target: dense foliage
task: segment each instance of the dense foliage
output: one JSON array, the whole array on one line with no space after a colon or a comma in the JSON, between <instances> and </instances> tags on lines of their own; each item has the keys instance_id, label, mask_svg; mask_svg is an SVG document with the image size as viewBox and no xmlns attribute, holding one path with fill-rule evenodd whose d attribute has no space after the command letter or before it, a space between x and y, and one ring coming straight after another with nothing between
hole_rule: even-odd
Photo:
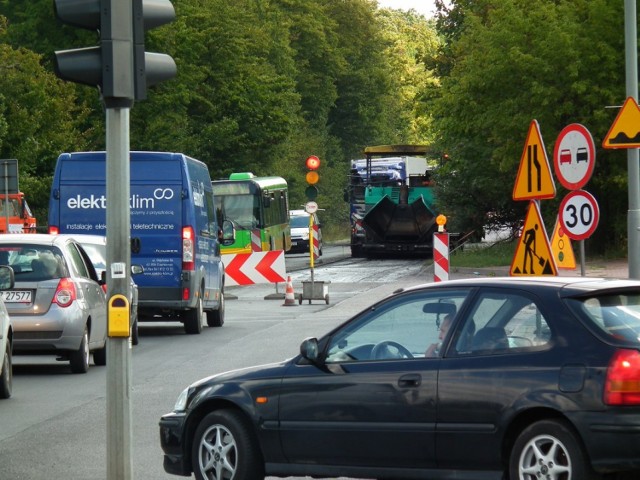
<instances>
[{"instance_id":1,"label":"dense foliage","mask_svg":"<svg viewBox=\"0 0 640 480\"><path fill-rule=\"evenodd\" d=\"M483 229L508 226L516 231L523 219L526 202L513 202L512 191L529 124L534 118L539 122L550 160L558 133L569 123L581 123L591 131L598 149L595 174L586 188L597 197L601 211L600 227L587 245L598 251L626 246L627 177L625 152L604 150L599 147L617 112L607 106L620 105L625 98L623 4L618 0L438 0L439 12L434 21L413 13L377 8L376 0L173 0L178 19L147 34L147 50L170 53L178 65L178 77L150 89L148 101L136 103L131 111L131 149L181 151L207 162L215 179L236 171L252 171L259 175L281 175L289 182L293 209L305 202L304 159L313 153L322 159L319 201L325 225L347 225L347 208L342 199L350 159L359 158L365 145L401 143L426 143L450 158L439 178L440 209L452 220L448 229L482 235ZM5 158L19 159L21 185L43 224L55 160L61 151L104 149L104 111L95 89L62 82L52 74L51 59L54 50L96 45L96 33L63 26L56 21L51 0L0 0L0 148ZM541 202L549 233L553 227L559 202L567 192L558 182L556 199Z\"/></svg>"}]
</instances>

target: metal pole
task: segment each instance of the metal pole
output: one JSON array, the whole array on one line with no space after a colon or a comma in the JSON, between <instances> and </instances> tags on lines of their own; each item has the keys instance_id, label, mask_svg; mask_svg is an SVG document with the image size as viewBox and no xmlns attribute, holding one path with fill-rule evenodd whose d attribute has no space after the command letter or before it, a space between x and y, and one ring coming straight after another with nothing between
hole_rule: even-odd
<instances>
[{"instance_id":1,"label":"metal pole","mask_svg":"<svg viewBox=\"0 0 640 480\"><path fill-rule=\"evenodd\" d=\"M6 226L5 233L10 233L9 228L9 204L8 181L8 162L4 162L4 177L5 197L3 201L4 202L5 216Z\"/></svg>"},{"instance_id":2,"label":"metal pole","mask_svg":"<svg viewBox=\"0 0 640 480\"><path fill-rule=\"evenodd\" d=\"M627 152L628 174L628 199L629 203L628 218L628 254L629 278L640 279L640 239L639 235L640 221L640 157L638 148L629 148ZM638 102L638 71L637 48L637 23L636 0L625 0L624 4L625 14L625 41L626 87L627 97L632 97Z\"/></svg>"},{"instance_id":3,"label":"metal pole","mask_svg":"<svg viewBox=\"0 0 640 480\"><path fill-rule=\"evenodd\" d=\"M106 213L107 235L107 264L111 267L117 263L124 264L124 275L118 275L114 278L112 268L107 269L108 300L118 293L131 299L130 270L130 210L129 206L130 186L129 151L130 147L129 130L129 108L106 108L106 183L107 205ZM108 480L129 480L133 478L132 457L131 384L132 373L130 337L109 337L107 352L107 476Z\"/></svg>"}]
</instances>

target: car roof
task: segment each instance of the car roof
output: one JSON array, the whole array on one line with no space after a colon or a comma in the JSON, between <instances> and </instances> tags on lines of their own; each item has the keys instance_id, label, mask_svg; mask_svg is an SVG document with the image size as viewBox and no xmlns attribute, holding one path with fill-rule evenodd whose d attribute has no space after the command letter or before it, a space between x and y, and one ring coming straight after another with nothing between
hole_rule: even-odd
<instances>
[{"instance_id":1,"label":"car roof","mask_svg":"<svg viewBox=\"0 0 640 480\"><path fill-rule=\"evenodd\" d=\"M33 233L26 233L24 234L12 234L0 235L0 244L27 244L50 245L54 245L66 240L66 239L57 235Z\"/></svg>"},{"instance_id":2,"label":"car roof","mask_svg":"<svg viewBox=\"0 0 640 480\"><path fill-rule=\"evenodd\" d=\"M522 277L487 277L452 280L420 285L398 290L394 293L424 289L455 287L503 287L528 289L532 287L537 290L553 290L560 291L563 297L584 295L589 294L597 290L602 291L624 289L636 289L640 294L640 280L587 277L563 276L524 276Z\"/></svg>"},{"instance_id":3,"label":"car roof","mask_svg":"<svg viewBox=\"0 0 640 480\"><path fill-rule=\"evenodd\" d=\"M101 245L106 244L106 237L101 235L85 234L59 234L58 237L69 238L81 243L96 244Z\"/></svg>"}]
</instances>

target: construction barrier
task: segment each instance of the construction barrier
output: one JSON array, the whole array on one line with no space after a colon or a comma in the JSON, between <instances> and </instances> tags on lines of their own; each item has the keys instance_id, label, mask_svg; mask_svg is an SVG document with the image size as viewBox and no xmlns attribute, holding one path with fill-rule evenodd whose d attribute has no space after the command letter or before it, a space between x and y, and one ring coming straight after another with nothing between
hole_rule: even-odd
<instances>
[{"instance_id":1,"label":"construction barrier","mask_svg":"<svg viewBox=\"0 0 640 480\"><path fill-rule=\"evenodd\" d=\"M437 282L449 280L449 233L445 232L434 233L433 248L434 270L434 282Z\"/></svg>"}]
</instances>

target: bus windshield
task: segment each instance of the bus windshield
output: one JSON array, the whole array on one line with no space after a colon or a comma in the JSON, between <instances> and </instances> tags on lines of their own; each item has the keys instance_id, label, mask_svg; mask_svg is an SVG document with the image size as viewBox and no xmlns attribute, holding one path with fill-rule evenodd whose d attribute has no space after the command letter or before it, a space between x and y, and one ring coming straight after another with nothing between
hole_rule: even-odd
<instances>
[{"instance_id":1,"label":"bus windshield","mask_svg":"<svg viewBox=\"0 0 640 480\"><path fill-rule=\"evenodd\" d=\"M230 220L235 224L236 228L247 229L258 227L260 218L259 197L248 194L246 195L232 195L221 197L219 206L221 210L223 220Z\"/></svg>"}]
</instances>

